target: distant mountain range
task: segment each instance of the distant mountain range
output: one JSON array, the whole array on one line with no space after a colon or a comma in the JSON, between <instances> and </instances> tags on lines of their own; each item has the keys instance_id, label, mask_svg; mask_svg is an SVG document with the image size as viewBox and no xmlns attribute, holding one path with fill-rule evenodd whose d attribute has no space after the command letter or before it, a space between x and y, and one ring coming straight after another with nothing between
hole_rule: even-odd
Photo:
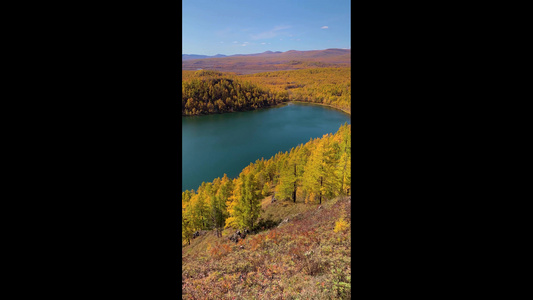
<instances>
[{"instance_id":1,"label":"distant mountain range","mask_svg":"<svg viewBox=\"0 0 533 300\"><path fill-rule=\"evenodd\" d=\"M279 51L273 52L271 51L266 51L266 52L255 54L239 54L231 55L217 54L213 56L202 55L194 54L182 54L182 61L190 60L195 59L216 58L225 57L244 56L255 56L264 54L281 53L283 52Z\"/></svg>"},{"instance_id":2,"label":"distant mountain range","mask_svg":"<svg viewBox=\"0 0 533 300\"><path fill-rule=\"evenodd\" d=\"M225 56L227 55L219 54L212 56L203 55L191 54L182 54L182 61L190 60L195 59L213 58L223 57L227 57Z\"/></svg>"},{"instance_id":3,"label":"distant mountain range","mask_svg":"<svg viewBox=\"0 0 533 300\"><path fill-rule=\"evenodd\" d=\"M182 54L182 70L192 70L207 69L221 71L226 71L247 74L261 72L283 70L290 70L314 67L349 67L351 63L351 49L326 49L324 50L318 50L302 51L292 50L284 52L278 51L267 51L262 53L250 54L238 54L229 56L218 54L213 56L190 54Z\"/></svg>"}]
</instances>

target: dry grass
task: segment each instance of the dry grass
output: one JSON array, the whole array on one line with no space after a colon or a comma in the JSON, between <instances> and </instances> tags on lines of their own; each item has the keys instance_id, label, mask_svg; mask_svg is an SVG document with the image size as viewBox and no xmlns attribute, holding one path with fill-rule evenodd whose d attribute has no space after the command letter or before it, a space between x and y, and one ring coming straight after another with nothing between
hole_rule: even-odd
<instances>
[{"instance_id":1,"label":"dry grass","mask_svg":"<svg viewBox=\"0 0 533 300\"><path fill-rule=\"evenodd\" d=\"M209 58L189 60L182 61L182 70L192 70L205 69L226 72L234 72L240 74L247 74L285 70L292 70L325 67L349 67L351 63L351 50L330 49L328 50L298 51L289 51L278 54L274 53L266 55L238 56L234 56L214 58Z\"/></svg>"},{"instance_id":2,"label":"dry grass","mask_svg":"<svg viewBox=\"0 0 533 300\"><path fill-rule=\"evenodd\" d=\"M217 238L212 234L201 236L192 241L191 245L183 248L182 290L184 299L348 299L351 295L351 273L350 260L351 244L350 227L338 233L334 232L335 223L342 216L350 224L349 203L346 199L337 199L324 203L320 210L316 206L290 202L282 209L282 203L265 204L265 213L270 214L274 217L292 216L290 221L272 229L248 236L245 240L235 243L228 241L227 237ZM226 236L231 230L226 230Z\"/></svg>"}]
</instances>

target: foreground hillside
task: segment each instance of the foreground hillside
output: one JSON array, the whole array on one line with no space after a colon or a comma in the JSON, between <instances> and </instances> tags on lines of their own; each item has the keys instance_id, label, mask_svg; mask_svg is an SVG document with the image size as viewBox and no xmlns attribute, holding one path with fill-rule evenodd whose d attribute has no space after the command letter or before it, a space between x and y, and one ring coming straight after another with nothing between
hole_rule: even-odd
<instances>
[{"instance_id":1,"label":"foreground hillside","mask_svg":"<svg viewBox=\"0 0 533 300\"><path fill-rule=\"evenodd\" d=\"M349 299L351 295L351 232L350 197L343 196L329 200L321 205L308 205L291 201L267 203L262 216L267 217L272 214L283 215L283 221L271 229L262 231L256 234L249 234L246 238L235 243L227 238L235 230L226 229L221 238L209 233L201 235L192 241L191 245L183 248L182 289L183 299Z\"/></svg>"},{"instance_id":2,"label":"foreground hillside","mask_svg":"<svg viewBox=\"0 0 533 300\"><path fill-rule=\"evenodd\" d=\"M182 192L182 238L183 252L182 291L185 299L348 299L351 293L350 242L351 136L351 125L343 124L335 134L328 134L300 145L284 153L280 152L268 160L260 159L243 169L237 178L230 179L226 176L201 185L197 190Z\"/></svg>"}]
</instances>

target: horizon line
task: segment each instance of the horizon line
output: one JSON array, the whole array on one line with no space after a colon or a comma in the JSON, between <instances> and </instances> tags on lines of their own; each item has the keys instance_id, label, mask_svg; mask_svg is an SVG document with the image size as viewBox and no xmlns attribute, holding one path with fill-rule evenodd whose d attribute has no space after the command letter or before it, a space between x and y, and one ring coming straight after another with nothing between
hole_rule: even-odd
<instances>
[{"instance_id":1,"label":"horizon line","mask_svg":"<svg viewBox=\"0 0 533 300\"><path fill-rule=\"evenodd\" d=\"M302 52L311 51L315 51L334 50L351 50L351 48L328 48L324 49L304 50L297 50L293 49L285 51L280 51L268 50L261 52L245 54L240 53L232 54L223 54L219 53L212 55L194 53L190 54L186 53L182 53L182 57L184 55L197 55L212 56L221 55L228 56L243 55L247 55L260 54L268 52L277 53L283 53L291 51L298 51Z\"/></svg>"}]
</instances>

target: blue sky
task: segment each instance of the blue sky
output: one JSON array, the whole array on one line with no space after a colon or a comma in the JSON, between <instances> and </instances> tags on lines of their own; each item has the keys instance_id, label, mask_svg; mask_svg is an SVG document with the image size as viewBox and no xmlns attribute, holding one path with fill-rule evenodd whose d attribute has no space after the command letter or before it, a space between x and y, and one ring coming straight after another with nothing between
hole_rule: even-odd
<instances>
[{"instance_id":1,"label":"blue sky","mask_svg":"<svg viewBox=\"0 0 533 300\"><path fill-rule=\"evenodd\" d=\"M350 48L350 0L224 0L182 0L182 22L182 54L194 54L209 55L222 54L226 55L260 53L268 50L272 51L305 50L319 50L331 48Z\"/></svg>"}]
</instances>

